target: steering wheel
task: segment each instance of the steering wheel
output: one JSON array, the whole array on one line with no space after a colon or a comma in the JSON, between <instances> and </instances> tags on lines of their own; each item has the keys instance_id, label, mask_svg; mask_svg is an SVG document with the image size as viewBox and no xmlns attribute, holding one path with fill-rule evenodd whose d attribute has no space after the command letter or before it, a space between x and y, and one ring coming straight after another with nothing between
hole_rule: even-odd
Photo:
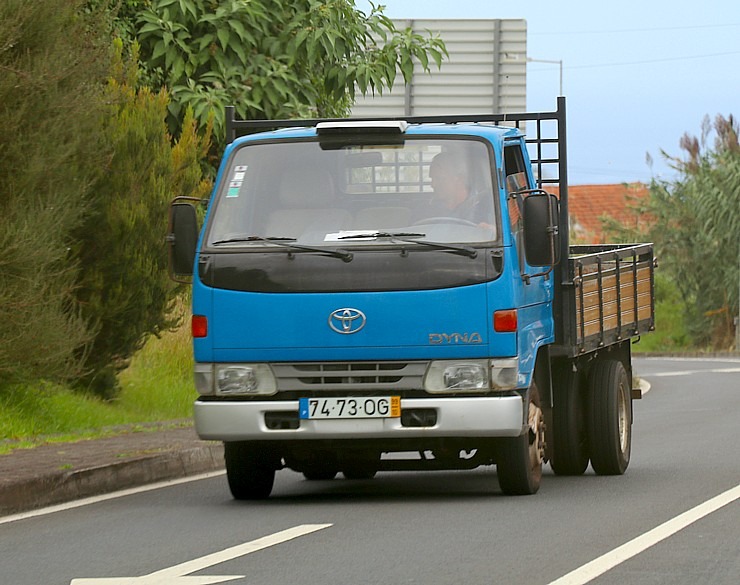
<instances>
[{"instance_id":1,"label":"steering wheel","mask_svg":"<svg viewBox=\"0 0 740 585\"><path fill-rule=\"evenodd\" d=\"M460 218L454 217L439 216L437 217L425 218L425 219L417 221L411 225L441 224L445 224L450 223L461 225L476 227L480 227L477 224L471 221Z\"/></svg>"}]
</instances>

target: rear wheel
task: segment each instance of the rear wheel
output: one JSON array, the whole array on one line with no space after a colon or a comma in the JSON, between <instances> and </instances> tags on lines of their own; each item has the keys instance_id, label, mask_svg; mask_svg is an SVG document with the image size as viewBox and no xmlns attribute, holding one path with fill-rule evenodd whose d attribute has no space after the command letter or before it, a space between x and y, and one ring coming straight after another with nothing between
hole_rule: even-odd
<instances>
[{"instance_id":1,"label":"rear wheel","mask_svg":"<svg viewBox=\"0 0 740 585\"><path fill-rule=\"evenodd\" d=\"M245 442L225 442L224 447L225 463L229 488L234 498L238 500L255 500L268 498L273 488L276 468L270 454L251 443Z\"/></svg>"},{"instance_id":2,"label":"rear wheel","mask_svg":"<svg viewBox=\"0 0 740 585\"><path fill-rule=\"evenodd\" d=\"M600 475L620 475L625 472L629 464L631 449L632 414L631 403L631 383L622 362L615 360L602 360L593 365L589 378L588 417L587 415L590 457L593 470Z\"/></svg>"},{"instance_id":3,"label":"rear wheel","mask_svg":"<svg viewBox=\"0 0 740 585\"><path fill-rule=\"evenodd\" d=\"M573 365L569 362L557 372L556 386L554 394L552 443L552 458L550 463L554 472L559 475L580 475L584 473L588 465L589 459L586 417L585 395L582 391L581 376L577 371L573 371Z\"/></svg>"},{"instance_id":4,"label":"rear wheel","mask_svg":"<svg viewBox=\"0 0 740 585\"><path fill-rule=\"evenodd\" d=\"M503 439L498 450L497 471L499 484L503 492L508 495L528 495L536 493L540 486L545 449L545 426L537 385L533 381L529 390L528 417L528 431L520 437Z\"/></svg>"}]
</instances>

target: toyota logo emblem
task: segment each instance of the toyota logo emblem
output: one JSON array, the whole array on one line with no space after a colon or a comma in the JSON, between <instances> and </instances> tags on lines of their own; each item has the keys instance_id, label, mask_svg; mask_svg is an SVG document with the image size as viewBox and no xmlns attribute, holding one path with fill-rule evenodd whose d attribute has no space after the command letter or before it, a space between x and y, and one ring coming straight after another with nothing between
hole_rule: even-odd
<instances>
[{"instance_id":1,"label":"toyota logo emblem","mask_svg":"<svg viewBox=\"0 0 740 585\"><path fill-rule=\"evenodd\" d=\"M334 311L329 315L328 323L331 329L340 334L352 334L362 330L366 323L366 316L362 311L352 308L342 308Z\"/></svg>"}]
</instances>

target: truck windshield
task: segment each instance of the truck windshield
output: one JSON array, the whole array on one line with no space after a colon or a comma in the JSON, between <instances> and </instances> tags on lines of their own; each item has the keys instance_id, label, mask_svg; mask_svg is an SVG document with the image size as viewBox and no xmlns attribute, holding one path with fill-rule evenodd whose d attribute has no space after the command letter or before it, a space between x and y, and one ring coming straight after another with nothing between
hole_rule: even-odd
<instances>
[{"instance_id":1,"label":"truck windshield","mask_svg":"<svg viewBox=\"0 0 740 585\"><path fill-rule=\"evenodd\" d=\"M314 246L362 248L368 246L400 245L400 241L387 236L413 234L403 245L415 244L412 240L426 240L441 243L479 243L496 241L499 233L493 190L490 154L485 144L476 140L408 138L401 144L350 146L325 150L314 141L257 143L245 145L236 152L225 174L212 212L207 238L208 245L216 247L276 247L269 242L279 240Z\"/></svg>"}]
</instances>

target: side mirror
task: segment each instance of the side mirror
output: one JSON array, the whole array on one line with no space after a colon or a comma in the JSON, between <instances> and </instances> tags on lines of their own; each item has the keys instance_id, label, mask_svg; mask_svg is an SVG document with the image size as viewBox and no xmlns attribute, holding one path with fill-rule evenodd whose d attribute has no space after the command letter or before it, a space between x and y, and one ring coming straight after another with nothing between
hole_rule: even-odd
<instances>
[{"instance_id":1,"label":"side mirror","mask_svg":"<svg viewBox=\"0 0 740 585\"><path fill-rule=\"evenodd\" d=\"M192 276L199 231L196 210L192 204L175 201L170 206L170 223L168 236L170 269L173 276L177 281L177 276Z\"/></svg>"},{"instance_id":2,"label":"side mirror","mask_svg":"<svg viewBox=\"0 0 740 585\"><path fill-rule=\"evenodd\" d=\"M554 195L541 191L535 191L524 198L523 218L525 255L528 263L532 266L553 266L559 262L560 243L559 228L559 201Z\"/></svg>"}]
</instances>

